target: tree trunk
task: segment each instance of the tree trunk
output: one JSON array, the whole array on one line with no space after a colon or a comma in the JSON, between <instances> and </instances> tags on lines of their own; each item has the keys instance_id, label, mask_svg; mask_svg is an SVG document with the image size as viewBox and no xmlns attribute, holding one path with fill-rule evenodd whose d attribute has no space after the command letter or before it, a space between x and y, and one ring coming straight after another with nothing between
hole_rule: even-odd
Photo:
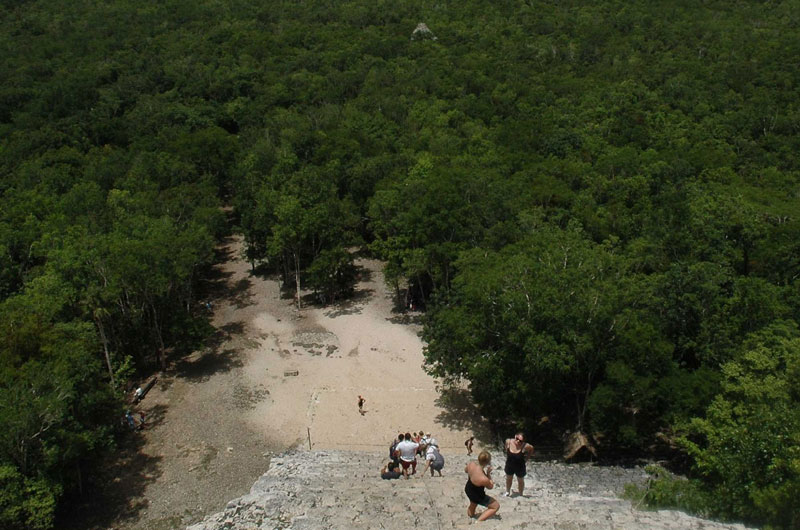
<instances>
[{"instance_id":1,"label":"tree trunk","mask_svg":"<svg viewBox=\"0 0 800 530\"><path fill-rule=\"evenodd\" d=\"M99 317L95 317L95 322L98 327L99 332L103 346L106 363L109 374L112 387L116 386L112 367L110 357L108 346L108 340L106 335L104 329L101 319Z\"/></svg>"},{"instance_id":2,"label":"tree trunk","mask_svg":"<svg viewBox=\"0 0 800 530\"><path fill-rule=\"evenodd\" d=\"M297 252L293 252L294 266L295 277L296 291L296 300L297 310L301 309L301 290L299 270L299 256Z\"/></svg>"},{"instance_id":3,"label":"tree trunk","mask_svg":"<svg viewBox=\"0 0 800 530\"><path fill-rule=\"evenodd\" d=\"M156 310L154 302L151 301L150 304L153 315L153 320L156 333L159 344L158 355L158 360L162 371L166 371L166 366L165 347L162 334L160 327L157 310Z\"/></svg>"}]
</instances>

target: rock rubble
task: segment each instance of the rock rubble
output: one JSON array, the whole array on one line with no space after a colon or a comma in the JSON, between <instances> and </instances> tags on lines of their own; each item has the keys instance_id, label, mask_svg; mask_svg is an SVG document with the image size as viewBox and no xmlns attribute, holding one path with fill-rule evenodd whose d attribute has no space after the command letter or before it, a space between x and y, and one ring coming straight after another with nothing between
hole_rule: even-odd
<instances>
[{"instance_id":1,"label":"rock rubble","mask_svg":"<svg viewBox=\"0 0 800 530\"><path fill-rule=\"evenodd\" d=\"M335 529L362 529L373 528L397 530L419 527L443 529L465 528L474 522L466 516L467 501L463 489L466 478L463 469L469 458L465 455L448 455L443 477L421 477L421 469L409 480L381 481L378 470L385 462L385 454L335 451L300 452L294 451L272 457L269 470L253 485L249 494L229 502L224 511L207 517L188 530ZM618 497L627 483L644 484L648 478L642 467L629 468L530 462L524 498L516 495L516 479L513 486L514 497L503 497L504 479L501 454L494 454L494 477L498 484L489 494L499 499L501 507L496 518L485 523L483 528L571 529L744 529L743 525L730 525L696 518L677 511L645 511L635 509L630 502Z\"/></svg>"}]
</instances>

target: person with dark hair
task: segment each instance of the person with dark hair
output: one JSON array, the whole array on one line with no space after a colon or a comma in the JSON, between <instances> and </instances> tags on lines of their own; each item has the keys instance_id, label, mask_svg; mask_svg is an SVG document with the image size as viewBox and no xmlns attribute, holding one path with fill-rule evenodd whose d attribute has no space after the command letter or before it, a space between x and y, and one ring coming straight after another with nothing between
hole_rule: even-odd
<instances>
[{"instance_id":1,"label":"person with dark hair","mask_svg":"<svg viewBox=\"0 0 800 530\"><path fill-rule=\"evenodd\" d=\"M526 474L526 460L532 456L534 449L532 445L525 443L523 433L517 433L513 439L508 439L505 441L506 461L505 465L506 483L506 489L505 496L511 496L511 491L513 476L516 475L518 479L519 496L523 496L524 488L524 478Z\"/></svg>"},{"instance_id":2,"label":"person with dark hair","mask_svg":"<svg viewBox=\"0 0 800 530\"><path fill-rule=\"evenodd\" d=\"M390 461L381 471L381 478L385 480L398 479L403 475L396 470L398 465L395 461Z\"/></svg>"},{"instance_id":3,"label":"person with dark hair","mask_svg":"<svg viewBox=\"0 0 800 530\"><path fill-rule=\"evenodd\" d=\"M358 406L359 412L362 416L364 413L363 407L365 403L365 399L360 395L358 397Z\"/></svg>"},{"instance_id":4,"label":"person with dark hair","mask_svg":"<svg viewBox=\"0 0 800 530\"><path fill-rule=\"evenodd\" d=\"M400 433L397 438L393 440L390 446L389 452L389 456L391 460L397 464L399 464L399 459L396 450L397 445L405 439L403 433Z\"/></svg>"},{"instance_id":5,"label":"person with dark hair","mask_svg":"<svg viewBox=\"0 0 800 530\"><path fill-rule=\"evenodd\" d=\"M477 460L470 461L465 468L468 478L464 490L470 502L467 512L467 515L471 518L475 516L475 512L478 505L487 507L478 517L478 521L484 521L499 511L499 504L497 500L489 496L485 492L485 488L493 489L494 483L491 478L491 455L486 451L482 451L479 455Z\"/></svg>"},{"instance_id":6,"label":"person with dark hair","mask_svg":"<svg viewBox=\"0 0 800 530\"><path fill-rule=\"evenodd\" d=\"M472 450L474 441L474 436L470 436L464 443L465 446L467 450L467 454L468 456L472 454Z\"/></svg>"},{"instance_id":7,"label":"person with dark hair","mask_svg":"<svg viewBox=\"0 0 800 530\"><path fill-rule=\"evenodd\" d=\"M408 480L408 468L412 467L412 475L416 473L416 452L419 445L412 441L411 434L407 431L404 435L404 440L397 445L395 451L398 457L403 470L403 474Z\"/></svg>"}]
</instances>

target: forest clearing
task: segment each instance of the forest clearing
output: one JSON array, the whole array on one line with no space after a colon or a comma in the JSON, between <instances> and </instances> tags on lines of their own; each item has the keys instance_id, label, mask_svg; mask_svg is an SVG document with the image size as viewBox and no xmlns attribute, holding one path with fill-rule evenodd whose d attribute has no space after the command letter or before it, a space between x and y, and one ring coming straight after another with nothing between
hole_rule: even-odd
<instances>
[{"instance_id":1,"label":"forest clearing","mask_svg":"<svg viewBox=\"0 0 800 530\"><path fill-rule=\"evenodd\" d=\"M434 379L424 372L419 324L414 324L416 314L396 310L392 293L388 292L377 260L359 260L360 276L353 298L330 306L308 305L298 311L291 296L282 296L278 279L256 275L242 256L241 237L232 237L217 253L224 260L216 266L212 323L222 337L212 345L172 364L140 406L148 419L147 427L130 435L142 439L134 448L140 454L115 470L121 477L111 477L112 486L124 483L126 491L114 500L128 499L126 504L107 507L120 513L106 512L97 528L157 530L192 524L249 490L256 478L268 469L270 454L292 448L308 449L309 432L314 450L337 449L368 452L385 449L398 432L418 430L434 433L444 450L463 452L463 441L474 432L480 441L491 442L489 430L465 395L457 396L457 409L441 396ZM362 393L366 399L364 415L359 414L356 399Z\"/></svg>"},{"instance_id":2,"label":"forest clearing","mask_svg":"<svg viewBox=\"0 0 800 530\"><path fill-rule=\"evenodd\" d=\"M82 507L118 524L180 524L247 487L278 448L374 447L403 430L429 430L448 447L472 431L491 440L518 431L538 445L560 443L565 434L592 446L598 459L658 459L641 503L781 530L800 526L800 106L800 14L797 2L529 0L288 2L268 0L79 1L68 10L57 0L5 0L0 11L0 412L0 527L16 530L65 528ZM158 377L139 409L130 395Z\"/></svg>"}]
</instances>

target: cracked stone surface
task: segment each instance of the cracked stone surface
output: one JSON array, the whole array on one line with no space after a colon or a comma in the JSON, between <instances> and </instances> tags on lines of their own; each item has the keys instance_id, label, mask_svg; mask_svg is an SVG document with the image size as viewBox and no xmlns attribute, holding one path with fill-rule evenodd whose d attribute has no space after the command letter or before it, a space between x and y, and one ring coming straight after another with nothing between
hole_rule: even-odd
<instances>
[{"instance_id":1,"label":"cracked stone surface","mask_svg":"<svg viewBox=\"0 0 800 530\"><path fill-rule=\"evenodd\" d=\"M229 502L224 511L207 517L200 523L190 526L188 530L325 529L347 529L376 528L403 530L416 527L446 529L464 528L474 523L465 515L468 502L464 493L466 455L445 455L446 461L443 477L422 477L421 470L409 480L380 480L379 470L385 463L385 453L333 451L293 451L272 457L269 470L256 481L249 494ZM625 485L631 483L644 484L648 477L641 467L628 468L529 462L524 497L517 496L515 479L512 497L503 497L504 479L501 454L494 453L496 489L486 491L500 502L499 515L483 524L483 528L538 529L568 530L575 529L745 529L742 525L721 523L696 518L677 511L645 511L634 508L630 502L619 497Z\"/></svg>"}]
</instances>

